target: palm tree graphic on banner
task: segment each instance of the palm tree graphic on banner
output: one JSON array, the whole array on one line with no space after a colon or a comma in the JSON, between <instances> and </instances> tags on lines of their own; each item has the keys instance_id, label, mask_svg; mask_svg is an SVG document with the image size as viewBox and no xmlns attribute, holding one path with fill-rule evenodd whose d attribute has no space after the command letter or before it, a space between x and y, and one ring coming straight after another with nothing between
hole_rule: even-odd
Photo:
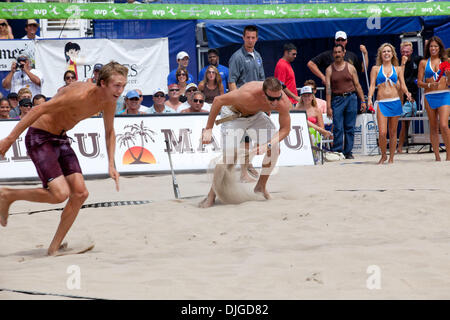
<instances>
[{"instance_id":1,"label":"palm tree graphic on banner","mask_svg":"<svg viewBox=\"0 0 450 320\"><path fill-rule=\"evenodd\" d=\"M124 126L124 130L127 130L122 134L117 134L117 140L120 146L125 146L127 149L123 157L122 164L152 164L156 163L156 159L150 151L144 148L144 144L150 141L155 142L153 136L157 134L149 128L145 126L143 121L139 124L128 125ZM138 139L140 142L140 146L136 146L136 142Z\"/></svg>"}]
</instances>

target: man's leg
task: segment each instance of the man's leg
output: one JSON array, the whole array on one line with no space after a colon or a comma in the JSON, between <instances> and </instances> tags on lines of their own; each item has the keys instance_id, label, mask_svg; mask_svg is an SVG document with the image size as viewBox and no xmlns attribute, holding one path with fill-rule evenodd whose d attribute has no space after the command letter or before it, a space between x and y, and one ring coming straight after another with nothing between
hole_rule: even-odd
<instances>
[{"instance_id":1,"label":"man's leg","mask_svg":"<svg viewBox=\"0 0 450 320\"><path fill-rule=\"evenodd\" d=\"M59 249L64 238L71 227L82 205L87 198L89 194L84 181L82 174L78 173L74 173L66 177L67 183L70 189L69 199L61 215L61 219L56 232L52 241L48 249L48 255L54 255Z\"/></svg>"},{"instance_id":2,"label":"man's leg","mask_svg":"<svg viewBox=\"0 0 450 320\"><path fill-rule=\"evenodd\" d=\"M6 226L8 215L10 205L14 202L20 200L24 200L32 202L37 202L54 204L63 202L67 199L70 193L70 189L63 175L60 175L48 184L49 188L16 189L4 188L0 188L0 222L2 226Z\"/></svg>"},{"instance_id":3,"label":"man's leg","mask_svg":"<svg viewBox=\"0 0 450 320\"><path fill-rule=\"evenodd\" d=\"M241 171L240 180L241 182L248 183L255 182L255 179L251 178L249 174L250 173L257 176L258 174L256 170L253 166L251 162L253 160L249 157L250 143L250 139L247 133L244 137L245 140L243 144L244 144L244 150L245 154L244 158L244 162L240 164Z\"/></svg>"},{"instance_id":4,"label":"man's leg","mask_svg":"<svg viewBox=\"0 0 450 320\"><path fill-rule=\"evenodd\" d=\"M344 145L343 152L346 157L352 155L352 151L354 143L354 132L357 114L357 110L358 108L357 103L357 99L356 94L353 94L345 98L345 102L344 121Z\"/></svg>"},{"instance_id":5,"label":"man's leg","mask_svg":"<svg viewBox=\"0 0 450 320\"><path fill-rule=\"evenodd\" d=\"M255 193L260 192L263 194L266 199L271 199L270 195L267 190L266 187L267 182L277 162L280 152L279 144L277 144L267 151L263 160L261 173L254 190Z\"/></svg>"},{"instance_id":6,"label":"man's leg","mask_svg":"<svg viewBox=\"0 0 450 320\"><path fill-rule=\"evenodd\" d=\"M343 139L344 127L343 123L344 119L343 116L345 104L344 103L344 97L337 96L337 97L332 98L331 105L332 103L333 117L333 144L332 151L339 152L343 152Z\"/></svg>"}]
</instances>

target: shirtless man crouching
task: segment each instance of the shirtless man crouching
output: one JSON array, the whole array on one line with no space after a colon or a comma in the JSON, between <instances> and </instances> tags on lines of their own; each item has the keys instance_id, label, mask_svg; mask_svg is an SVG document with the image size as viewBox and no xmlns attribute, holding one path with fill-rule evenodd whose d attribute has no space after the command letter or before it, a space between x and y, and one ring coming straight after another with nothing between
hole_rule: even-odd
<instances>
[{"instance_id":1,"label":"shirtless man crouching","mask_svg":"<svg viewBox=\"0 0 450 320\"><path fill-rule=\"evenodd\" d=\"M9 207L14 201L21 200L54 204L63 202L69 199L61 215L61 219L53 239L48 249L48 255L56 255L64 238L72 225L82 205L88 196L88 192L77 157L70 146L70 139L65 133L71 129L80 121L100 112L103 114L110 177L115 180L117 192L119 188L119 174L115 168L114 156L116 139L114 128L114 117L117 100L122 93L127 83L128 68L112 61L101 68L97 83L75 82L61 90L50 100L32 108L26 116L14 128L8 136L0 140L0 155L4 157L9 148L25 129L29 128L25 140L27 151L35 166L44 188L22 189L0 188L0 224L5 227L7 223Z\"/></svg>"},{"instance_id":2,"label":"shirtless man crouching","mask_svg":"<svg viewBox=\"0 0 450 320\"><path fill-rule=\"evenodd\" d=\"M265 154L262 166L262 171L254 189L254 193L262 193L267 200L270 196L266 189L266 185L271 172L275 166L280 152L279 142L289 135L291 124L289 111L291 104L289 99L283 91L281 82L272 76L263 81L255 81L249 82L237 89L215 98L211 108L205 129L203 131L202 144L210 144L212 137L212 128L220 111L223 118L217 121L222 122L221 132L224 157L224 164L218 164L217 166L235 163L237 148L245 132L249 134L253 141L257 141L257 146L250 152L250 156L258 154ZM213 206L216 196L212 186L209 195L198 205L204 208ZM279 121L280 129L275 133L275 126L269 118L271 111L277 111L279 115ZM227 142L234 141L234 151L230 152L226 149Z\"/></svg>"}]
</instances>

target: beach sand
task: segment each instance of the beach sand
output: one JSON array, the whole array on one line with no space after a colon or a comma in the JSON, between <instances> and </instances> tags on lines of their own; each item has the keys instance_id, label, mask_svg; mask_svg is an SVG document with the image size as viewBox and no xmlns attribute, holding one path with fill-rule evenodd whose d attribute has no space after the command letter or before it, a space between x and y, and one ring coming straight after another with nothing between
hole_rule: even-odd
<instances>
[{"instance_id":1,"label":"beach sand","mask_svg":"<svg viewBox=\"0 0 450 320\"><path fill-rule=\"evenodd\" d=\"M198 209L197 204L209 190L211 176L205 173L177 175L181 196L190 198L175 200L170 175L120 177L121 191L116 193L112 179L87 180L90 197L86 203L120 200L153 200L149 204L82 209L66 239L69 245L93 239L95 246L93 250L83 254L58 257L46 257L45 253L59 222L60 211L10 215L7 228L0 228L0 289L32 291L53 295L30 295L9 291L0 291L0 299L67 299L71 296L120 299L450 299L450 162L434 162L432 153L398 154L393 165L375 165L380 157L356 156L356 160L346 160L314 166L282 167L269 180L268 189L272 194L273 200L247 202L237 205L219 205L206 209ZM13 203L10 212L16 213L64 206L22 202ZM69 288L73 270L78 270L80 288Z\"/></svg>"}]
</instances>

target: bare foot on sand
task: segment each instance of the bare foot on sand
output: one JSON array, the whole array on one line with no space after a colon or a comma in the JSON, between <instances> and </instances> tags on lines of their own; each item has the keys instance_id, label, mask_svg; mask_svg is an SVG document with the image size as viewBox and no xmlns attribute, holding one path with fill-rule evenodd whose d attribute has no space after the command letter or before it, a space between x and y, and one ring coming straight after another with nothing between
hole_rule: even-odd
<instances>
[{"instance_id":1,"label":"bare foot on sand","mask_svg":"<svg viewBox=\"0 0 450 320\"><path fill-rule=\"evenodd\" d=\"M201 208L208 208L214 205L215 201L215 197L212 197L208 196L202 200L198 205Z\"/></svg>"},{"instance_id":2,"label":"bare foot on sand","mask_svg":"<svg viewBox=\"0 0 450 320\"><path fill-rule=\"evenodd\" d=\"M379 161L378 164L382 164L387 160L387 156L385 155L383 155Z\"/></svg>"},{"instance_id":3,"label":"bare foot on sand","mask_svg":"<svg viewBox=\"0 0 450 320\"><path fill-rule=\"evenodd\" d=\"M265 199L270 200L271 198L271 197L268 191L264 188L264 189L260 187L256 186L255 185L254 192L257 193L261 193L264 197Z\"/></svg>"},{"instance_id":4,"label":"bare foot on sand","mask_svg":"<svg viewBox=\"0 0 450 320\"><path fill-rule=\"evenodd\" d=\"M404 153L403 152L402 148L398 148L397 151L397 153L402 154L400 153Z\"/></svg>"},{"instance_id":5,"label":"bare foot on sand","mask_svg":"<svg viewBox=\"0 0 450 320\"><path fill-rule=\"evenodd\" d=\"M4 227L6 227L9 213L9 208L11 204L6 198L6 195L7 191L5 188L1 188L0 191L0 225Z\"/></svg>"}]
</instances>

